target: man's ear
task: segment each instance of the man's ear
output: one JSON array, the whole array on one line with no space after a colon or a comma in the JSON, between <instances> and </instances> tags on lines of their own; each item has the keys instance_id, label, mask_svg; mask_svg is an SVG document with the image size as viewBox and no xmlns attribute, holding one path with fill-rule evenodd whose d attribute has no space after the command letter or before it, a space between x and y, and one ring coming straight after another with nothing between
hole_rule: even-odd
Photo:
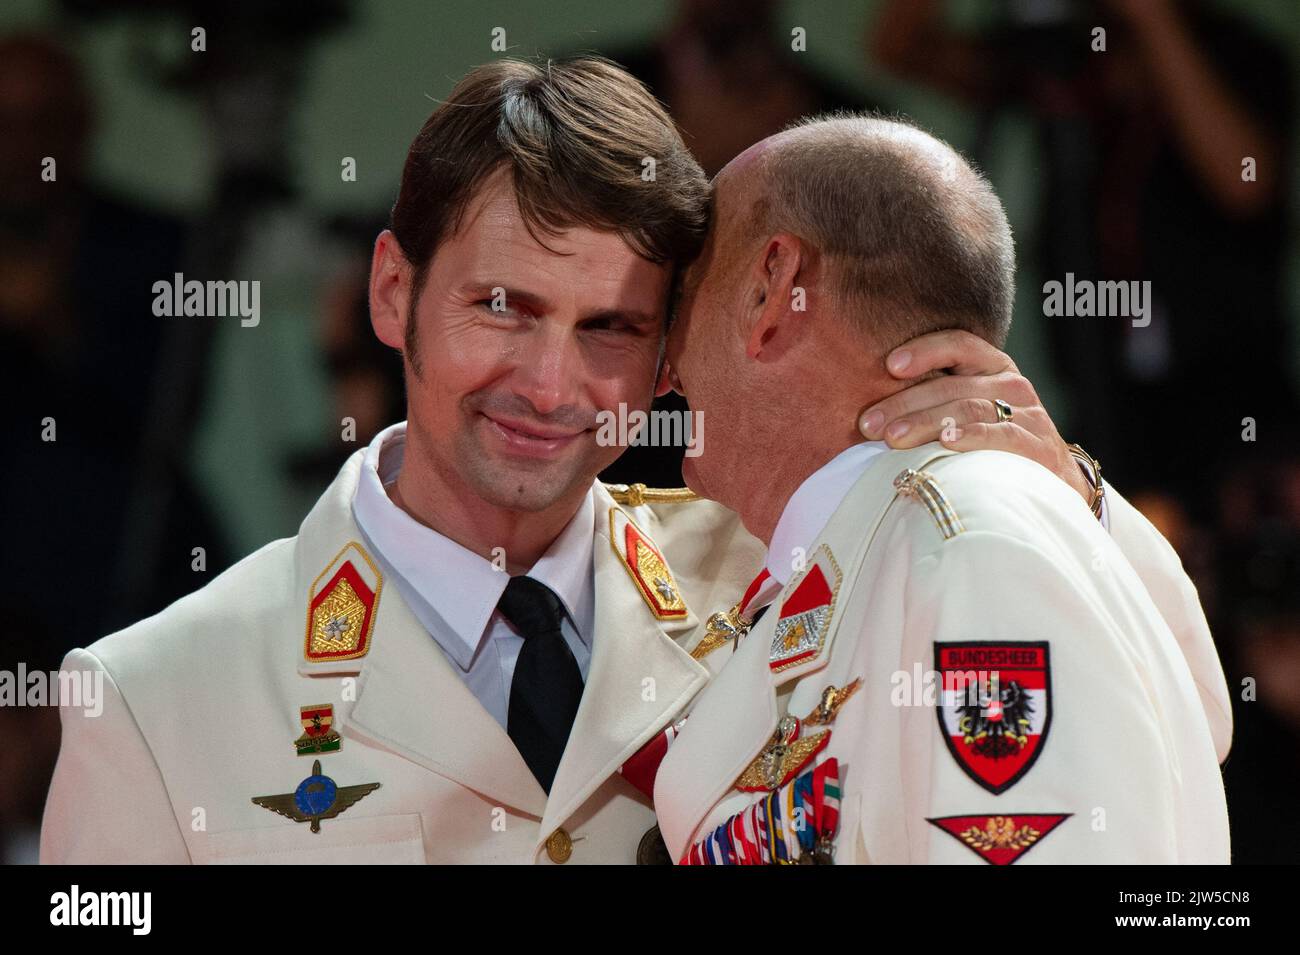
<instances>
[{"instance_id":1,"label":"man's ear","mask_svg":"<svg viewBox=\"0 0 1300 955\"><path fill-rule=\"evenodd\" d=\"M755 317L749 330L746 347L746 355L753 360L766 350L770 351L774 340L779 333L792 331L803 309L794 309L796 289L800 283L800 276L807 266L808 248L799 237L789 233L779 232L770 237L764 245L759 258L753 268L754 290L751 312Z\"/></svg>"},{"instance_id":2,"label":"man's ear","mask_svg":"<svg viewBox=\"0 0 1300 955\"><path fill-rule=\"evenodd\" d=\"M369 308L372 327L379 340L386 345L399 350L405 349L405 327L409 310L412 270L403 253L394 234L388 229L378 235L373 251L369 285Z\"/></svg>"}]
</instances>

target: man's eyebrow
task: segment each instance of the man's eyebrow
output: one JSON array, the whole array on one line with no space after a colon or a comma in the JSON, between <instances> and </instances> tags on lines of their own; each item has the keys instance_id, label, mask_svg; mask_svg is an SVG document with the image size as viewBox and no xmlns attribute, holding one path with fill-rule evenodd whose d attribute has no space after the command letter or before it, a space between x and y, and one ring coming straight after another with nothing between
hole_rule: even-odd
<instances>
[{"instance_id":1,"label":"man's eyebrow","mask_svg":"<svg viewBox=\"0 0 1300 955\"><path fill-rule=\"evenodd\" d=\"M541 295L482 278L468 279L456 288L456 292L463 297L493 297L496 289L503 289L506 303L521 304L542 313L550 311L551 303ZM633 324L659 324L665 316L636 309L624 309L613 307L595 309L581 315L584 322L602 320L627 322Z\"/></svg>"},{"instance_id":2,"label":"man's eyebrow","mask_svg":"<svg viewBox=\"0 0 1300 955\"><path fill-rule=\"evenodd\" d=\"M545 298L535 293L505 285L490 279L470 279L456 287L456 292L464 297L481 296L490 298L495 296L498 289L503 290L506 303L519 303L541 311L549 310L550 304Z\"/></svg>"},{"instance_id":3,"label":"man's eyebrow","mask_svg":"<svg viewBox=\"0 0 1300 955\"><path fill-rule=\"evenodd\" d=\"M658 323L663 320L663 314L653 314L635 309L605 308L607 309L597 309L583 314L582 321L605 320L619 320L635 324L647 324Z\"/></svg>"}]
</instances>

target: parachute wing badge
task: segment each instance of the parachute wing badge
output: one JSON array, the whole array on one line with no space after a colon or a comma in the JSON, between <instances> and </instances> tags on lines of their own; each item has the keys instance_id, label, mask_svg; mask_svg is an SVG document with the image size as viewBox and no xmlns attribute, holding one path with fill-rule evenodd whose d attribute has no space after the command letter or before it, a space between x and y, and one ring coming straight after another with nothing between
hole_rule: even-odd
<instances>
[{"instance_id":1,"label":"parachute wing badge","mask_svg":"<svg viewBox=\"0 0 1300 955\"><path fill-rule=\"evenodd\" d=\"M379 782L339 787L332 778L322 774L320 760L316 759L313 764L311 775L304 779L292 793L253 797L251 801L260 806L297 822L309 822L311 832L319 834L321 820L334 818L380 786Z\"/></svg>"}]
</instances>

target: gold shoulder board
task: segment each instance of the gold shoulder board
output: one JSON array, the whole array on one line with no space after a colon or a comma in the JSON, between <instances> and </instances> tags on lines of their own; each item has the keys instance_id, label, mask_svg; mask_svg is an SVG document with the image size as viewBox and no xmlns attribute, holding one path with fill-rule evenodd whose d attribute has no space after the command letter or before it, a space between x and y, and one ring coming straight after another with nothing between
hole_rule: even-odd
<instances>
[{"instance_id":1,"label":"gold shoulder board","mask_svg":"<svg viewBox=\"0 0 1300 955\"><path fill-rule=\"evenodd\" d=\"M648 503L679 502L698 500L699 496L688 488L649 488L640 482L629 485L617 484L605 484L606 488L615 501L621 505L636 507Z\"/></svg>"}]
</instances>

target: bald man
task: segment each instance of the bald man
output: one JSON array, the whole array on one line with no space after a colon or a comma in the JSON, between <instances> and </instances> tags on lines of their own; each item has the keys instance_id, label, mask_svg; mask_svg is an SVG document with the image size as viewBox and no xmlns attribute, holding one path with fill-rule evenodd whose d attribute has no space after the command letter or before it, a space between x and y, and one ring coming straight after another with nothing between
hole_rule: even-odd
<instances>
[{"instance_id":1,"label":"bald man","mask_svg":"<svg viewBox=\"0 0 1300 955\"><path fill-rule=\"evenodd\" d=\"M765 566L739 609L739 648L702 694L659 769L654 798L660 827L672 858L690 863L850 862L909 863L1228 862L1228 828L1215 736L1226 755L1227 690L1206 627L1175 637L1143 580L1083 501L1043 466L998 450L957 454L935 442L900 451L862 437L837 382L858 381L874 400L886 401L899 387L884 365L891 348L922 333L958 328L1000 347L1012 315L1014 251L1005 213L988 183L949 147L909 125L875 118L841 117L803 123L744 152L715 181L715 222L702 255L686 275L668 351L676 386L709 421L711 440L683 469L690 488L737 511L747 529L768 546ZM1014 411L997 401L999 420Z\"/></svg>"}]
</instances>

